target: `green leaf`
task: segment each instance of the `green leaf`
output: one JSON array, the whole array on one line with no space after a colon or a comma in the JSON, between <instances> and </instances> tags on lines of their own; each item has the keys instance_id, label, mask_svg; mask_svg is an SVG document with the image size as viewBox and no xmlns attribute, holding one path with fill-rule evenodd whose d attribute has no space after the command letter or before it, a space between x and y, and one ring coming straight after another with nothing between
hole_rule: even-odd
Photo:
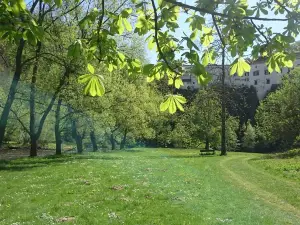
<instances>
[{"instance_id":1,"label":"green leaf","mask_svg":"<svg viewBox=\"0 0 300 225\"><path fill-rule=\"evenodd\" d=\"M180 111L184 111L184 107L183 109L182 104L186 103L186 99L183 96L179 95L169 95L167 99L162 103L161 103L160 107L160 111L166 111L168 108L168 110L170 114L174 114L177 110L177 107Z\"/></svg>"},{"instance_id":2,"label":"green leaf","mask_svg":"<svg viewBox=\"0 0 300 225\"><path fill-rule=\"evenodd\" d=\"M84 74L86 75L81 75L78 79L78 83L82 84L87 82L91 79L92 75L90 74Z\"/></svg>"},{"instance_id":3,"label":"green leaf","mask_svg":"<svg viewBox=\"0 0 300 225\"><path fill-rule=\"evenodd\" d=\"M196 50L200 51L199 50L199 49L197 45L188 37L183 37L183 39L187 41L187 45L189 49L192 49L193 46Z\"/></svg>"},{"instance_id":4,"label":"green leaf","mask_svg":"<svg viewBox=\"0 0 300 225\"><path fill-rule=\"evenodd\" d=\"M176 99L175 102L177 107L180 111L184 111L184 109L181 104L182 103L179 103Z\"/></svg>"},{"instance_id":5,"label":"green leaf","mask_svg":"<svg viewBox=\"0 0 300 225\"><path fill-rule=\"evenodd\" d=\"M87 66L88 71L92 74L94 74L95 71L93 66L92 65L88 63Z\"/></svg>"},{"instance_id":6,"label":"green leaf","mask_svg":"<svg viewBox=\"0 0 300 225\"><path fill-rule=\"evenodd\" d=\"M131 30L132 32L132 27L128 20L125 18L123 18L123 23L126 30L130 32Z\"/></svg>"},{"instance_id":7,"label":"green leaf","mask_svg":"<svg viewBox=\"0 0 300 225\"><path fill-rule=\"evenodd\" d=\"M242 75L246 72L250 72L251 68L251 66L241 57L237 59L236 59L232 65L231 64L230 71L230 75L232 75L236 73L237 73L238 76L244 76Z\"/></svg>"},{"instance_id":8,"label":"green leaf","mask_svg":"<svg viewBox=\"0 0 300 225\"><path fill-rule=\"evenodd\" d=\"M123 53L119 52L118 51L118 56L121 62L124 62L126 57L125 56Z\"/></svg>"},{"instance_id":9,"label":"green leaf","mask_svg":"<svg viewBox=\"0 0 300 225\"><path fill-rule=\"evenodd\" d=\"M146 75L150 75L154 67L154 64L146 64L143 68L143 73Z\"/></svg>"},{"instance_id":10,"label":"green leaf","mask_svg":"<svg viewBox=\"0 0 300 225\"><path fill-rule=\"evenodd\" d=\"M59 7L62 5L62 0L54 0L56 5Z\"/></svg>"},{"instance_id":11,"label":"green leaf","mask_svg":"<svg viewBox=\"0 0 300 225\"><path fill-rule=\"evenodd\" d=\"M78 78L78 82L81 84L87 83L84 89L84 93L85 95L89 95L93 97L96 96L102 96L105 92L105 90L103 82L102 83L103 77L99 75L88 74L84 74L86 75L82 75Z\"/></svg>"},{"instance_id":12,"label":"green leaf","mask_svg":"<svg viewBox=\"0 0 300 225\"><path fill-rule=\"evenodd\" d=\"M212 35L210 34L206 34L202 36L201 39L201 43L202 43L204 47L208 47L213 41L214 39Z\"/></svg>"},{"instance_id":13,"label":"green leaf","mask_svg":"<svg viewBox=\"0 0 300 225\"><path fill-rule=\"evenodd\" d=\"M286 67L291 68L293 67L293 61L291 60L287 60L289 61L285 61L284 64Z\"/></svg>"},{"instance_id":14,"label":"green leaf","mask_svg":"<svg viewBox=\"0 0 300 225\"><path fill-rule=\"evenodd\" d=\"M174 114L175 113L177 109L175 101L173 97L172 96L169 106L169 112L170 114Z\"/></svg>"},{"instance_id":15,"label":"green leaf","mask_svg":"<svg viewBox=\"0 0 300 225\"><path fill-rule=\"evenodd\" d=\"M124 18L128 18L129 16L132 12L133 11L132 8L129 8L125 9L121 12L121 16Z\"/></svg>"},{"instance_id":16,"label":"green leaf","mask_svg":"<svg viewBox=\"0 0 300 225\"><path fill-rule=\"evenodd\" d=\"M27 30L26 35L27 39L30 44L35 46L37 44L37 40L35 36L31 31L32 30Z\"/></svg>"},{"instance_id":17,"label":"green leaf","mask_svg":"<svg viewBox=\"0 0 300 225\"><path fill-rule=\"evenodd\" d=\"M153 76L148 77L150 76L147 77L147 82L149 83L153 81L154 81L155 77Z\"/></svg>"},{"instance_id":18,"label":"green leaf","mask_svg":"<svg viewBox=\"0 0 300 225\"><path fill-rule=\"evenodd\" d=\"M211 51L207 51L203 54L202 58L202 62L203 66L207 66L209 64L214 64L216 59L215 58L215 52Z\"/></svg>"},{"instance_id":19,"label":"green leaf","mask_svg":"<svg viewBox=\"0 0 300 225\"><path fill-rule=\"evenodd\" d=\"M153 38L151 38L148 42L148 46L149 50L152 50L156 45L156 44Z\"/></svg>"},{"instance_id":20,"label":"green leaf","mask_svg":"<svg viewBox=\"0 0 300 225\"><path fill-rule=\"evenodd\" d=\"M124 27L122 21L123 20L121 16L119 16L117 22L117 28L118 34L121 34L119 35L123 34L124 30Z\"/></svg>"},{"instance_id":21,"label":"green leaf","mask_svg":"<svg viewBox=\"0 0 300 225\"><path fill-rule=\"evenodd\" d=\"M198 31L197 33L197 30L194 30L190 36L190 39L193 41L196 39Z\"/></svg>"},{"instance_id":22,"label":"green leaf","mask_svg":"<svg viewBox=\"0 0 300 225\"><path fill-rule=\"evenodd\" d=\"M181 78L177 78L176 80L175 78L175 88L179 89L180 87L184 85Z\"/></svg>"},{"instance_id":23,"label":"green leaf","mask_svg":"<svg viewBox=\"0 0 300 225\"><path fill-rule=\"evenodd\" d=\"M212 76L208 73L206 71L205 73L198 75L197 79L199 84L204 85L202 86L206 86L212 79Z\"/></svg>"},{"instance_id":24,"label":"green leaf","mask_svg":"<svg viewBox=\"0 0 300 225\"><path fill-rule=\"evenodd\" d=\"M77 40L77 41L68 47L68 56L79 57L81 53L82 47L81 41L79 40Z\"/></svg>"},{"instance_id":25,"label":"green leaf","mask_svg":"<svg viewBox=\"0 0 300 225\"><path fill-rule=\"evenodd\" d=\"M184 97L180 95L176 95L176 100L180 103L185 104L187 102L185 97Z\"/></svg>"},{"instance_id":26,"label":"green leaf","mask_svg":"<svg viewBox=\"0 0 300 225\"><path fill-rule=\"evenodd\" d=\"M268 15L268 11L266 9L262 8L260 8L260 10L264 15Z\"/></svg>"},{"instance_id":27,"label":"green leaf","mask_svg":"<svg viewBox=\"0 0 300 225\"><path fill-rule=\"evenodd\" d=\"M171 99L170 98L166 98L168 99L164 102L160 104L160 111L166 111L169 107L169 106Z\"/></svg>"},{"instance_id":28,"label":"green leaf","mask_svg":"<svg viewBox=\"0 0 300 225\"><path fill-rule=\"evenodd\" d=\"M111 72L113 71L113 65L112 64L108 64L108 71Z\"/></svg>"},{"instance_id":29,"label":"green leaf","mask_svg":"<svg viewBox=\"0 0 300 225\"><path fill-rule=\"evenodd\" d=\"M19 7L23 10L27 9L26 8L26 4L24 0L17 0Z\"/></svg>"}]
</instances>

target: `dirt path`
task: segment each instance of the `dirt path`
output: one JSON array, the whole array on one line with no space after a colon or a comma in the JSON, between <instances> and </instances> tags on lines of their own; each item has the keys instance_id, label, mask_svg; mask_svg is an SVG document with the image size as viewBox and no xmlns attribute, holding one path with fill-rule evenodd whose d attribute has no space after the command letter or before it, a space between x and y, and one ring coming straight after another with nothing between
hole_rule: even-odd
<instances>
[{"instance_id":1,"label":"dirt path","mask_svg":"<svg viewBox=\"0 0 300 225\"><path fill-rule=\"evenodd\" d=\"M224 157L220 162L220 166L222 170L226 174L226 178L233 181L254 195L254 197L258 198L271 205L280 209L281 210L292 213L300 219L300 209L295 207L284 200L280 198L275 194L268 191L262 189L253 183L248 181L247 179L241 176L237 173L234 170L230 169L230 162L234 163L234 161L239 160L241 160L248 165L249 170L251 170L251 173L258 173L257 169L253 170L252 166L248 164L248 162L247 161L251 159L251 157L237 156L231 156L229 157ZM280 179L280 182L286 182L288 186L289 185L293 185L294 189L295 187L293 182L287 182L283 180ZM262 177L267 175L263 172L259 171Z\"/></svg>"},{"instance_id":2,"label":"dirt path","mask_svg":"<svg viewBox=\"0 0 300 225\"><path fill-rule=\"evenodd\" d=\"M29 155L30 150L28 149L1 149L0 152L0 160L11 160L26 157L30 156ZM46 150L42 149L44 150L38 150L38 156L46 156L55 154L55 151L53 150Z\"/></svg>"}]
</instances>

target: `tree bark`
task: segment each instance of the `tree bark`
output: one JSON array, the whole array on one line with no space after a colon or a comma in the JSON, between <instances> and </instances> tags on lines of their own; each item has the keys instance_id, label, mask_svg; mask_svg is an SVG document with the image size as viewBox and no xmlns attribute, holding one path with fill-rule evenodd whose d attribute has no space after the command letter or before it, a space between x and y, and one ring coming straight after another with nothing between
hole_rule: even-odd
<instances>
[{"instance_id":1,"label":"tree bark","mask_svg":"<svg viewBox=\"0 0 300 225\"><path fill-rule=\"evenodd\" d=\"M77 133L75 138L77 149L77 153L81 154L83 151L83 144L81 135Z\"/></svg>"},{"instance_id":2,"label":"tree bark","mask_svg":"<svg viewBox=\"0 0 300 225\"><path fill-rule=\"evenodd\" d=\"M18 46L17 53L15 59L15 71L7 99L2 112L0 122L0 147L2 146L9 115L11 107L15 98L16 91L18 83L20 79L22 70L22 60L23 50L25 45L25 41L22 37L21 39Z\"/></svg>"},{"instance_id":3,"label":"tree bark","mask_svg":"<svg viewBox=\"0 0 300 225\"><path fill-rule=\"evenodd\" d=\"M223 46L222 49L222 87L221 104L221 108L222 106L221 113L221 156L227 155L226 142L226 109L225 86L225 78L226 74L225 69L225 46Z\"/></svg>"},{"instance_id":4,"label":"tree bark","mask_svg":"<svg viewBox=\"0 0 300 225\"><path fill-rule=\"evenodd\" d=\"M209 144L209 140L210 139L206 138L205 145L205 149L208 150L209 150L210 142Z\"/></svg>"},{"instance_id":5,"label":"tree bark","mask_svg":"<svg viewBox=\"0 0 300 225\"><path fill-rule=\"evenodd\" d=\"M61 155L62 153L62 139L60 131L60 112L61 108L62 100L60 97L58 100L57 107L55 113L55 133L56 149L56 155Z\"/></svg>"},{"instance_id":6,"label":"tree bark","mask_svg":"<svg viewBox=\"0 0 300 225\"><path fill-rule=\"evenodd\" d=\"M31 147L30 156L37 156L37 141L39 137L39 136L36 131L36 111L35 107L36 87L36 83L38 68L38 59L37 57L34 66L31 80L30 91L30 103L29 101L30 107L30 131ZM41 49L41 42L37 42L36 56L40 53Z\"/></svg>"},{"instance_id":7,"label":"tree bark","mask_svg":"<svg viewBox=\"0 0 300 225\"><path fill-rule=\"evenodd\" d=\"M37 147L38 149L37 139L35 135L34 135L30 137L31 141L30 139L31 146L30 151L30 157L34 157L37 156Z\"/></svg>"},{"instance_id":8,"label":"tree bark","mask_svg":"<svg viewBox=\"0 0 300 225\"><path fill-rule=\"evenodd\" d=\"M122 140L120 144L120 148L121 150L125 148L127 136L127 129L125 129L124 134Z\"/></svg>"},{"instance_id":9,"label":"tree bark","mask_svg":"<svg viewBox=\"0 0 300 225\"><path fill-rule=\"evenodd\" d=\"M111 146L111 150L115 150L116 149L116 145L113 133L111 133L110 138Z\"/></svg>"},{"instance_id":10,"label":"tree bark","mask_svg":"<svg viewBox=\"0 0 300 225\"><path fill-rule=\"evenodd\" d=\"M78 131L76 121L75 119L71 118L72 134L73 139L75 140L77 149L77 153L81 154L83 152L83 148L82 137ZM72 112L72 110L73 109L69 108L69 112Z\"/></svg>"},{"instance_id":11,"label":"tree bark","mask_svg":"<svg viewBox=\"0 0 300 225\"><path fill-rule=\"evenodd\" d=\"M95 133L93 129L90 133L90 137L93 149L93 153L94 152L98 151L98 149Z\"/></svg>"}]
</instances>

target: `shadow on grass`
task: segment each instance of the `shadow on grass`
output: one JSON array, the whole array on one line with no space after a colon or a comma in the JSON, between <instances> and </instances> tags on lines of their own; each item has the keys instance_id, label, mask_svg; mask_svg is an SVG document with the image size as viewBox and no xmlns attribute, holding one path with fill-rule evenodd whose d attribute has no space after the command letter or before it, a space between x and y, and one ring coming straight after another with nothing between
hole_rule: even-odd
<instances>
[{"instance_id":1,"label":"shadow on grass","mask_svg":"<svg viewBox=\"0 0 300 225\"><path fill-rule=\"evenodd\" d=\"M58 156L54 155L42 157L32 158L28 157L24 157L19 159L13 160L0 160L0 171L21 171L29 169L31 169L39 167L44 167L50 165L57 164L57 165L73 161L84 160L91 160L95 159L106 160L122 160L125 158L119 157L104 156L86 155L77 155L73 154L71 155L64 155Z\"/></svg>"},{"instance_id":2,"label":"shadow on grass","mask_svg":"<svg viewBox=\"0 0 300 225\"><path fill-rule=\"evenodd\" d=\"M93 154L74 154L56 155L51 155L38 157L34 158L28 157L24 157L12 160L0 160L0 171L20 171L37 168L41 167L45 167L49 165L57 165L66 163L74 161L87 160L126 160L127 157L117 156L112 156L108 153L116 153L119 151L112 151L110 152L106 152L100 155L92 153ZM146 156L144 155L140 158L155 159L162 159L166 158L171 159L187 159L208 157L212 157L217 155L205 154L201 155L197 154L193 155L186 155L182 154L172 155L167 154L165 155L154 155ZM133 149L123 150L118 152L122 152L135 153L144 152L143 150Z\"/></svg>"},{"instance_id":3,"label":"shadow on grass","mask_svg":"<svg viewBox=\"0 0 300 225\"><path fill-rule=\"evenodd\" d=\"M164 158L177 159L181 159L196 158L211 157L217 156L215 155L211 155L207 154L205 155L169 155L153 156L148 156L145 158L154 159L160 159Z\"/></svg>"}]
</instances>

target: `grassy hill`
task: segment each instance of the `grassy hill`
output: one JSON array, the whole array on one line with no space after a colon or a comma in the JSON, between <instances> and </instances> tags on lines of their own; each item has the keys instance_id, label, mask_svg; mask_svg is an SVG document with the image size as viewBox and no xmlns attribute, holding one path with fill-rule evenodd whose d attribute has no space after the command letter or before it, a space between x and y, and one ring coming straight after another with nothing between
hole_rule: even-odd
<instances>
[{"instance_id":1,"label":"grassy hill","mask_svg":"<svg viewBox=\"0 0 300 225\"><path fill-rule=\"evenodd\" d=\"M231 153L227 157L213 156L199 156L197 150L143 149L136 149L131 151L108 153L92 153L84 155L69 155L57 158L53 157L31 159L25 158L12 161L1 161L0 166L0 224L58 224L63 222L67 224L240 224L299 224L300 218L300 157L291 158L267 157L259 154Z\"/></svg>"}]
</instances>

